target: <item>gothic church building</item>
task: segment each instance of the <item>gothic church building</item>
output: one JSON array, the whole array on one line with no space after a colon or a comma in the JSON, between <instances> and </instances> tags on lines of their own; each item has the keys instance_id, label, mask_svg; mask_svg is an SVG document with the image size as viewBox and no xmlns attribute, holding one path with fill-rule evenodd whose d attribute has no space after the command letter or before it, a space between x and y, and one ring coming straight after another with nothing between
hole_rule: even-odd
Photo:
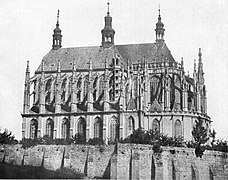
<instances>
[{"instance_id":1,"label":"gothic church building","mask_svg":"<svg viewBox=\"0 0 228 180\"><path fill-rule=\"evenodd\" d=\"M118 45L114 44L115 32L112 26L112 18L108 9L107 15L104 17L105 25L101 32L102 46L65 48L62 47L62 34L59 22L59 12L58 12L56 28L54 29L52 49L44 56L41 63L35 72L34 76L30 76L29 64L27 64L25 80L23 110L22 137L32 139L46 135L52 138L57 138L66 139L78 133L84 136L87 140L91 138L98 138L103 139L106 143L110 140L115 141L128 136L136 129L140 127L146 130L151 130L158 131L172 137L182 137L186 140L192 140L192 131L195 121L199 119L203 120L205 126L210 127L211 120L207 113L207 102L206 87L204 83L204 75L201 50L199 49L197 66L195 61L194 66L193 78L185 74L183 58L179 64L173 57L164 40L164 25L161 20L160 9L155 31L156 42L140 44Z\"/></svg>"}]
</instances>

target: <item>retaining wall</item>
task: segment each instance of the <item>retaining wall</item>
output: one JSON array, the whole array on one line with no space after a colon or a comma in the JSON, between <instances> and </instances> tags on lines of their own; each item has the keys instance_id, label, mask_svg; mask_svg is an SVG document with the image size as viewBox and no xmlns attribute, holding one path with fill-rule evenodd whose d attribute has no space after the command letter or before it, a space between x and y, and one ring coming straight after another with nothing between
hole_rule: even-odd
<instances>
[{"instance_id":1,"label":"retaining wall","mask_svg":"<svg viewBox=\"0 0 228 180\"><path fill-rule=\"evenodd\" d=\"M213 151L205 151L202 158L198 158L195 156L194 149L188 148L166 147L162 147L163 151L162 153L154 153L151 145L121 144L115 145L104 145L100 146L84 145L39 145L28 149L24 149L19 145L12 146L6 145L0 145L0 162L18 165L43 166L44 168L54 170L64 167L72 168L82 173L91 178L95 177L99 178L126 179L140 179L173 180L171 179L181 180L198 179L203 180L207 179L220 180L228 179L228 153L217 152Z\"/></svg>"}]
</instances>

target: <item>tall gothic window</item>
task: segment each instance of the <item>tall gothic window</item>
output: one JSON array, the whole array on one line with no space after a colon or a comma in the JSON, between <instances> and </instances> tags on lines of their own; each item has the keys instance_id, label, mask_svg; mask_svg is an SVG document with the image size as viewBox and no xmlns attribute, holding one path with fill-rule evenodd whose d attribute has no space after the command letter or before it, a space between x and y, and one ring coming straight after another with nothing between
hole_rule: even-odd
<instances>
[{"instance_id":1,"label":"tall gothic window","mask_svg":"<svg viewBox=\"0 0 228 180\"><path fill-rule=\"evenodd\" d=\"M153 77L151 80L150 85L150 103L151 101L151 104L156 97L158 101L158 93L156 93L160 91L158 90L159 86L159 79L157 77Z\"/></svg>"},{"instance_id":2,"label":"tall gothic window","mask_svg":"<svg viewBox=\"0 0 228 180\"><path fill-rule=\"evenodd\" d=\"M102 118L97 117L94 122L94 138L97 138L102 139L103 133L103 124L101 123L103 123L101 119Z\"/></svg>"},{"instance_id":3,"label":"tall gothic window","mask_svg":"<svg viewBox=\"0 0 228 180\"><path fill-rule=\"evenodd\" d=\"M61 99L63 103L64 102L66 101L66 96L67 82L67 78L65 78L62 83L61 89L62 91Z\"/></svg>"},{"instance_id":4,"label":"tall gothic window","mask_svg":"<svg viewBox=\"0 0 228 180\"><path fill-rule=\"evenodd\" d=\"M116 141L117 139L118 129L118 125L117 118L115 117L113 117L110 122L110 137L111 141Z\"/></svg>"},{"instance_id":5,"label":"tall gothic window","mask_svg":"<svg viewBox=\"0 0 228 180\"><path fill-rule=\"evenodd\" d=\"M97 87L98 77L96 77L94 81L93 86L94 91L93 92L93 100L96 101L97 97Z\"/></svg>"},{"instance_id":6,"label":"tall gothic window","mask_svg":"<svg viewBox=\"0 0 228 180\"><path fill-rule=\"evenodd\" d=\"M135 121L133 117L131 115L128 119L128 128L129 134L133 133L133 132L135 129Z\"/></svg>"},{"instance_id":7,"label":"tall gothic window","mask_svg":"<svg viewBox=\"0 0 228 180\"><path fill-rule=\"evenodd\" d=\"M99 80L99 95L101 95L103 93L104 89L104 76L101 76Z\"/></svg>"},{"instance_id":8,"label":"tall gothic window","mask_svg":"<svg viewBox=\"0 0 228 180\"><path fill-rule=\"evenodd\" d=\"M109 90L110 88L109 93L109 97L110 101L114 101L115 100L114 97L114 76L112 76L109 81Z\"/></svg>"},{"instance_id":9,"label":"tall gothic window","mask_svg":"<svg viewBox=\"0 0 228 180\"><path fill-rule=\"evenodd\" d=\"M160 125L158 120L156 119L154 119L152 125L152 130L155 132L160 132Z\"/></svg>"},{"instance_id":10,"label":"tall gothic window","mask_svg":"<svg viewBox=\"0 0 228 180\"><path fill-rule=\"evenodd\" d=\"M49 118L46 123L46 135L47 135L51 138L53 138L54 122L53 120Z\"/></svg>"},{"instance_id":11,"label":"tall gothic window","mask_svg":"<svg viewBox=\"0 0 228 180\"><path fill-rule=\"evenodd\" d=\"M175 137L179 137L182 136L182 126L180 120L176 120L175 122L175 126L174 124L175 128L174 126L175 134L174 133Z\"/></svg>"},{"instance_id":12,"label":"tall gothic window","mask_svg":"<svg viewBox=\"0 0 228 180\"><path fill-rule=\"evenodd\" d=\"M80 118L78 122L78 133L84 137L86 137L86 122L84 118Z\"/></svg>"},{"instance_id":13,"label":"tall gothic window","mask_svg":"<svg viewBox=\"0 0 228 180\"><path fill-rule=\"evenodd\" d=\"M36 139L37 137L38 122L34 119L32 119L30 123L30 139Z\"/></svg>"},{"instance_id":14,"label":"tall gothic window","mask_svg":"<svg viewBox=\"0 0 228 180\"><path fill-rule=\"evenodd\" d=\"M62 138L64 139L68 139L70 135L70 123L68 119L64 118L62 122Z\"/></svg>"},{"instance_id":15,"label":"tall gothic window","mask_svg":"<svg viewBox=\"0 0 228 180\"><path fill-rule=\"evenodd\" d=\"M85 98L87 94L88 90L88 86L89 82L88 76L89 75L85 76L84 82L83 93L83 97Z\"/></svg>"},{"instance_id":16,"label":"tall gothic window","mask_svg":"<svg viewBox=\"0 0 228 180\"><path fill-rule=\"evenodd\" d=\"M82 78L80 77L77 83L77 90L78 88L77 97L77 101L80 102L81 102L82 98L81 100L81 91L82 93L81 88L82 82Z\"/></svg>"},{"instance_id":17,"label":"tall gothic window","mask_svg":"<svg viewBox=\"0 0 228 180\"><path fill-rule=\"evenodd\" d=\"M46 97L45 102L49 103L51 99L51 87L52 79L49 79L46 83L45 89Z\"/></svg>"}]
</instances>

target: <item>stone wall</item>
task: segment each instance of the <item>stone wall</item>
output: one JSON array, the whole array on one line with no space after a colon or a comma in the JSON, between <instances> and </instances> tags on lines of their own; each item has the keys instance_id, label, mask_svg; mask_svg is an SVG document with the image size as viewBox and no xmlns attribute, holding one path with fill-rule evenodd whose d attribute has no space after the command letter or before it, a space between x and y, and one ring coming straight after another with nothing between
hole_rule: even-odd
<instances>
[{"instance_id":1,"label":"stone wall","mask_svg":"<svg viewBox=\"0 0 228 180\"><path fill-rule=\"evenodd\" d=\"M101 177L117 179L143 179L170 180L174 179L178 180L200 179L201 180L208 179L221 180L228 179L228 154L226 153L211 151L205 151L202 158L197 158L194 153L194 149L188 148L166 147L162 147L163 152L159 154L153 152L151 145L121 144L116 145L105 145L101 146L81 145L39 145L32 148L24 149L19 145L13 146L0 146L0 162L18 165L43 166L44 168L54 170L64 167L72 168L82 173L91 178L96 177Z\"/></svg>"}]
</instances>

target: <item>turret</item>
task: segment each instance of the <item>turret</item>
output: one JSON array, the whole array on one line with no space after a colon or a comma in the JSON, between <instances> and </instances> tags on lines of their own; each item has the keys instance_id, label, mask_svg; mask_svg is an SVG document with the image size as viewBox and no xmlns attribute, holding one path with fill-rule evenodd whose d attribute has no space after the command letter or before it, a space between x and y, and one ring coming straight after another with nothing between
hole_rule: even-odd
<instances>
[{"instance_id":1,"label":"turret","mask_svg":"<svg viewBox=\"0 0 228 180\"><path fill-rule=\"evenodd\" d=\"M108 9L107 14L104 19L105 19L105 26L103 30L101 31L102 35L102 47L107 48L108 48L114 45L114 36L115 32L113 28L112 27L112 17L110 16L109 7L109 1L108 4Z\"/></svg>"},{"instance_id":2,"label":"turret","mask_svg":"<svg viewBox=\"0 0 228 180\"><path fill-rule=\"evenodd\" d=\"M156 24L156 30L155 28L156 36L156 43L159 43L160 44L164 42L164 34L165 28L164 30L164 25L161 20L160 9L159 10L158 22Z\"/></svg>"},{"instance_id":3,"label":"turret","mask_svg":"<svg viewBox=\"0 0 228 180\"><path fill-rule=\"evenodd\" d=\"M54 31L53 37L53 41L52 50L57 50L61 48L62 46L62 40L61 29L59 27L59 9L57 15L57 19L56 28L52 31Z\"/></svg>"}]
</instances>

